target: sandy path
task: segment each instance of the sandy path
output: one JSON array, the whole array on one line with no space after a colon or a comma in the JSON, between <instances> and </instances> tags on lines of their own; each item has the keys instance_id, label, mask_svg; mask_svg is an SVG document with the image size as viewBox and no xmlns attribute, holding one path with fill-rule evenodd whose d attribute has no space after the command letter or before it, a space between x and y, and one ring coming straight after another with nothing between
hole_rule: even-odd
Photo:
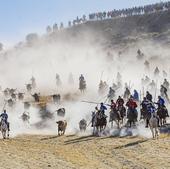
<instances>
[{"instance_id":1,"label":"sandy path","mask_svg":"<svg viewBox=\"0 0 170 169\"><path fill-rule=\"evenodd\" d=\"M70 136L65 136L61 137L53 136L21 136L13 139L2 141L4 140L0 140L0 157L1 161L0 165L0 169L44 169L51 168L56 169L68 168L85 169L83 168L90 169L100 168L103 169L166 169L170 168L170 137L162 137L158 140L148 140L143 138L135 137L118 138L102 137L82 136L80 137L72 135Z\"/></svg>"}]
</instances>

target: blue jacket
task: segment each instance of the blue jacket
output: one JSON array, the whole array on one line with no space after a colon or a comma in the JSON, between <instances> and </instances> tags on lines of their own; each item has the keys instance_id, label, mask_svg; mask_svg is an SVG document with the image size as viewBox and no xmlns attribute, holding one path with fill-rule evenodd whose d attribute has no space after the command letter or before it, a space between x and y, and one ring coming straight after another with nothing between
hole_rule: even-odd
<instances>
[{"instance_id":1,"label":"blue jacket","mask_svg":"<svg viewBox=\"0 0 170 169\"><path fill-rule=\"evenodd\" d=\"M139 101L139 95L137 91L134 91L134 93L133 98L137 101Z\"/></svg>"},{"instance_id":2,"label":"blue jacket","mask_svg":"<svg viewBox=\"0 0 170 169\"><path fill-rule=\"evenodd\" d=\"M165 102L163 98L160 98L157 103L159 104L157 105L164 106Z\"/></svg>"},{"instance_id":3,"label":"blue jacket","mask_svg":"<svg viewBox=\"0 0 170 169\"><path fill-rule=\"evenodd\" d=\"M104 113L105 111L106 110L107 110L106 106L102 105L100 107L100 111Z\"/></svg>"}]
</instances>

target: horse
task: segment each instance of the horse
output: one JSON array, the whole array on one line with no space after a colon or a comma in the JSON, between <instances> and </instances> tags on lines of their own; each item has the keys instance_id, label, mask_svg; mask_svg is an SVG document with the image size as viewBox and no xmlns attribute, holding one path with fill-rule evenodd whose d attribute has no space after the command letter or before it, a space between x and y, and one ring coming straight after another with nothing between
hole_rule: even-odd
<instances>
[{"instance_id":1,"label":"horse","mask_svg":"<svg viewBox=\"0 0 170 169\"><path fill-rule=\"evenodd\" d=\"M87 127L87 123L85 119L82 119L81 121L80 119L79 126L80 131L84 131L85 132Z\"/></svg>"},{"instance_id":2,"label":"horse","mask_svg":"<svg viewBox=\"0 0 170 169\"><path fill-rule=\"evenodd\" d=\"M67 121L63 120L65 121L59 121L55 122L58 124L58 136L64 135L65 133L65 132L67 125Z\"/></svg>"},{"instance_id":3,"label":"horse","mask_svg":"<svg viewBox=\"0 0 170 169\"><path fill-rule=\"evenodd\" d=\"M158 116L160 120L160 126L164 125L166 123L166 119L169 115L168 116L168 111L166 107L161 107L163 108L158 108L157 113Z\"/></svg>"},{"instance_id":4,"label":"horse","mask_svg":"<svg viewBox=\"0 0 170 169\"><path fill-rule=\"evenodd\" d=\"M117 110L120 114L122 122L121 121L122 125L124 123L124 119L126 115L126 108L122 105L123 106L118 106Z\"/></svg>"},{"instance_id":5,"label":"horse","mask_svg":"<svg viewBox=\"0 0 170 169\"><path fill-rule=\"evenodd\" d=\"M79 87L79 91L80 89L81 93L85 93L84 92L86 89L86 81L84 80L80 80Z\"/></svg>"},{"instance_id":6,"label":"horse","mask_svg":"<svg viewBox=\"0 0 170 169\"><path fill-rule=\"evenodd\" d=\"M122 119L122 118L119 111L115 109L116 110L112 110L111 109L110 114L109 122L111 122L111 128L113 128L113 122L114 120L117 125L118 130L120 127L120 122Z\"/></svg>"},{"instance_id":7,"label":"horse","mask_svg":"<svg viewBox=\"0 0 170 169\"><path fill-rule=\"evenodd\" d=\"M5 120L5 119L2 118L1 121L0 128L2 135L3 139L9 138L9 133L8 126Z\"/></svg>"},{"instance_id":8,"label":"horse","mask_svg":"<svg viewBox=\"0 0 170 169\"><path fill-rule=\"evenodd\" d=\"M95 126L97 130L97 131L102 132L100 131L105 130L107 123L107 116L101 114L101 112L99 112L99 114L96 118L96 122Z\"/></svg>"},{"instance_id":9,"label":"horse","mask_svg":"<svg viewBox=\"0 0 170 169\"><path fill-rule=\"evenodd\" d=\"M135 122L137 121L137 110L135 109L131 109L129 108L127 113L127 117L128 121L127 123L130 123L129 124L130 129L132 126L132 122L135 126Z\"/></svg>"},{"instance_id":10,"label":"horse","mask_svg":"<svg viewBox=\"0 0 170 169\"><path fill-rule=\"evenodd\" d=\"M158 138L158 119L152 112L151 117L149 121L149 125L152 133L153 139Z\"/></svg>"},{"instance_id":11,"label":"horse","mask_svg":"<svg viewBox=\"0 0 170 169\"><path fill-rule=\"evenodd\" d=\"M141 111L141 119L145 119L144 120L146 124L145 126L148 127L150 118L151 118L151 113L148 112L147 109L143 109L143 108L139 111Z\"/></svg>"}]
</instances>

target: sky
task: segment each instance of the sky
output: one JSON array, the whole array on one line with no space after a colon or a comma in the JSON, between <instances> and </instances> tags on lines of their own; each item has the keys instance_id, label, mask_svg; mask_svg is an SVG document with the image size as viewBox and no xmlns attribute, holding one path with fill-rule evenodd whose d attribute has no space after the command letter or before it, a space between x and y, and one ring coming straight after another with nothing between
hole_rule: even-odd
<instances>
[{"instance_id":1,"label":"sky","mask_svg":"<svg viewBox=\"0 0 170 169\"><path fill-rule=\"evenodd\" d=\"M35 32L41 34L45 32L47 25L52 25L55 23L59 23L62 21L65 23L76 18L76 16L80 16L80 17L84 14L88 14L94 12L107 10L118 9L126 8L135 6L144 5L160 2L160 0L0 0L0 41L6 46L10 45L23 40L28 33L33 33ZM164 2L165 0L161 0Z\"/></svg>"}]
</instances>

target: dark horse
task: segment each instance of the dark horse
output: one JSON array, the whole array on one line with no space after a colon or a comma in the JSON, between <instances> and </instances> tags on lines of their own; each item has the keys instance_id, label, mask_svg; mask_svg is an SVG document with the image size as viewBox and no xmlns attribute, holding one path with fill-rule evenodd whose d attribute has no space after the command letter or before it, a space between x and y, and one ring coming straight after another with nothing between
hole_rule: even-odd
<instances>
[{"instance_id":1,"label":"dark horse","mask_svg":"<svg viewBox=\"0 0 170 169\"><path fill-rule=\"evenodd\" d=\"M85 93L84 92L86 89L86 81L84 80L80 80L79 85L79 91L80 89L81 93Z\"/></svg>"},{"instance_id":2,"label":"dark horse","mask_svg":"<svg viewBox=\"0 0 170 169\"><path fill-rule=\"evenodd\" d=\"M127 122L129 125L129 127L132 127L132 123L134 126L136 121L137 121L137 115L138 117L137 113L138 114L136 109L133 109L129 108L127 112L127 116L128 122Z\"/></svg>"},{"instance_id":3,"label":"dark horse","mask_svg":"<svg viewBox=\"0 0 170 169\"><path fill-rule=\"evenodd\" d=\"M123 106L118 106L117 110L120 114L122 122L122 125L124 123L124 119L126 115L126 108Z\"/></svg>"},{"instance_id":4,"label":"dark horse","mask_svg":"<svg viewBox=\"0 0 170 169\"><path fill-rule=\"evenodd\" d=\"M122 118L119 111L116 109L110 111L110 115L109 122L111 122L111 128L113 128L113 121L115 121L115 123L116 123L118 128L120 128L120 122L122 119Z\"/></svg>"},{"instance_id":5,"label":"dark horse","mask_svg":"<svg viewBox=\"0 0 170 169\"><path fill-rule=\"evenodd\" d=\"M165 124L166 122L166 118L169 117L167 108L165 107L161 107L157 109L157 114L159 118L160 122L160 124L161 126Z\"/></svg>"},{"instance_id":6,"label":"dark horse","mask_svg":"<svg viewBox=\"0 0 170 169\"><path fill-rule=\"evenodd\" d=\"M107 123L107 118L106 120L107 116L103 114L99 111L97 116L96 119L96 124L95 124L97 131L102 132L100 131L105 130Z\"/></svg>"},{"instance_id":7,"label":"dark horse","mask_svg":"<svg viewBox=\"0 0 170 169\"><path fill-rule=\"evenodd\" d=\"M140 111L141 111L141 115L140 119L143 119L144 120L146 124L145 123L145 127L148 127L149 125L149 121L151 117L151 113L148 112L147 109L142 108Z\"/></svg>"}]
</instances>

